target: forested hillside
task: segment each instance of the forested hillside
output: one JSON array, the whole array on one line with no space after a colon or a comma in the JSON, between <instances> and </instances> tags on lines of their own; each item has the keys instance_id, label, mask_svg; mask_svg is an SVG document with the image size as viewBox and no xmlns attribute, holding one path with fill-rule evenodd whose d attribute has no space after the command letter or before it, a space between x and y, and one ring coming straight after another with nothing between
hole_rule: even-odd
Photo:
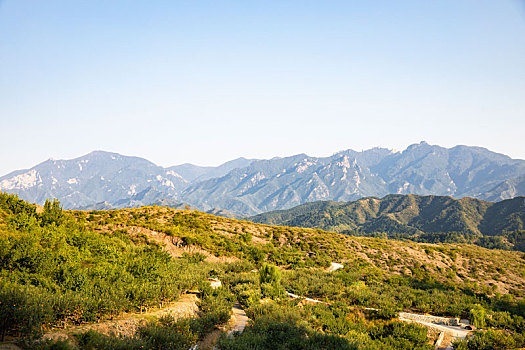
<instances>
[{"instance_id":1,"label":"forested hillside","mask_svg":"<svg viewBox=\"0 0 525 350\"><path fill-rule=\"evenodd\" d=\"M437 335L427 328L399 321L396 316L400 310L471 319L483 330L461 345L474 349L475 341L522 346L525 327L525 256L519 252L492 250L466 244L422 244L343 235L314 229L270 226L220 217L195 211L156 207L103 211L63 211L58 202L47 202L42 211L12 195L0 194L0 308L2 336L30 349L74 348L89 349L188 349L205 338L228 320L233 301L239 302L251 320L244 332L230 337L218 337L216 345L219 349L274 348L278 343L281 349L431 349ZM143 311L152 308L161 308L189 290L199 290L201 316L188 319L152 318L139 328L136 334L117 337L92 331L73 334L74 343L57 340L39 341L34 338L40 334L115 317L124 311ZM286 291L325 302L311 305L289 298ZM205 282L208 277L220 278L224 286L213 291ZM332 273L326 269L333 262L341 263L343 268Z\"/></svg>"},{"instance_id":2,"label":"forested hillside","mask_svg":"<svg viewBox=\"0 0 525 350\"><path fill-rule=\"evenodd\" d=\"M288 210L270 212L251 217L251 221L275 225L318 228L347 234L409 239L421 242L473 243L492 248L523 250L525 241L525 197L519 197L494 203L472 198L457 199L447 196L388 195L381 199L376 197L365 198L352 202L340 202L322 201L304 204Z\"/></svg>"}]
</instances>

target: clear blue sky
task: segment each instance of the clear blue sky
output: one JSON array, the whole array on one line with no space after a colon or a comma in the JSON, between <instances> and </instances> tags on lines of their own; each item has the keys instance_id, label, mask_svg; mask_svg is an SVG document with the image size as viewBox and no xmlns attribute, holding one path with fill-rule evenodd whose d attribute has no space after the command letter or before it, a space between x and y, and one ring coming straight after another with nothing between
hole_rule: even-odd
<instances>
[{"instance_id":1,"label":"clear blue sky","mask_svg":"<svg viewBox=\"0 0 525 350\"><path fill-rule=\"evenodd\" d=\"M478 145L525 160L525 8L523 1L498 0L372 1L234 1L32 0L0 0L0 175L21 168L27 168L48 158L73 158L97 149L144 157L164 166L188 162L210 166L239 156L262 158L303 153L321 157L348 148L359 150L377 146L400 149L420 140L449 147L457 144Z\"/></svg>"}]
</instances>

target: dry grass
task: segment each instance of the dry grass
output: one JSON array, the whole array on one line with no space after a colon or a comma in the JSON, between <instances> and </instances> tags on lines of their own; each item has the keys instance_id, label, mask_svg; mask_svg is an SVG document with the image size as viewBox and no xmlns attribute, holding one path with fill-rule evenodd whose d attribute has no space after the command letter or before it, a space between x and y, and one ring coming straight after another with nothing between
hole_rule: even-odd
<instances>
[{"instance_id":1,"label":"dry grass","mask_svg":"<svg viewBox=\"0 0 525 350\"><path fill-rule=\"evenodd\" d=\"M95 220L87 221L88 226L98 231L109 232L118 229L127 229L132 236L140 233L164 246L173 257L180 257L185 252L189 253L198 252L207 256L208 261L232 261L236 259L233 255L226 257L217 257L199 247L182 247L177 236L171 236L141 227L140 217L147 217L149 221L164 227L168 225L176 215L195 215L199 222L205 223L215 235L231 240L242 234L251 234L251 244L262 246L270 243L275 235L279 235L278 247L296 247L309 244L327 252L336 260L345 264L355 264L365 262L377 268L396 274L412 274L419 268L431 274L436 281L468 284L503 294L512 291L520 296L525 290L525 262L523 253L511 251L491 250L468 244L433 244L348 236L336 233L306 228L279 227L225 218L189 210L181 210L159 207L144 207L140 208L111 211L86 212L75 212L75 216L87 218L94 216ZM118 224L100 224L109 218Z\"/></svg>"}]
</instances>

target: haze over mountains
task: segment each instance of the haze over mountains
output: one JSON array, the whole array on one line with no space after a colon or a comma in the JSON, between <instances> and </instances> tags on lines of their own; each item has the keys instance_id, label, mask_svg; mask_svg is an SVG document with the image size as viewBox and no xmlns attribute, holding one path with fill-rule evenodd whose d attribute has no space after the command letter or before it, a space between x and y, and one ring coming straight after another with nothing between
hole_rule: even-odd
<instances>
[{"instance_id":1,"label":"haze over mountains","mask_svg":"<svg viewBox=\"0 0 525 350\"><path fill-rule=\"evenodd\" d=\"M15 171L0 178L0 190L18 194L22 199L40 204L47 198L58 198L66 208L102 209L131 207L154 204L177 207L185 203L205 211L217 209L245 215L253 215L268 211L289 208L308 202L323 200L348 201L371 196L382 197L389 194L449 195L458 198L467 196L492 201L502 200L525 194L525 160L517 160L479 147L457 146L449 149L421 142L410 146L401 153L382 148L375 148L360 152L349 150L339 152L329 157L312 157L302 154L288 157L265 160L236 159L216 167L202 167L186 164L164 168L142 158L125 156L110 152L96 151L72 160L48 160L29 169Z\"/></svg>"}]
</instances>

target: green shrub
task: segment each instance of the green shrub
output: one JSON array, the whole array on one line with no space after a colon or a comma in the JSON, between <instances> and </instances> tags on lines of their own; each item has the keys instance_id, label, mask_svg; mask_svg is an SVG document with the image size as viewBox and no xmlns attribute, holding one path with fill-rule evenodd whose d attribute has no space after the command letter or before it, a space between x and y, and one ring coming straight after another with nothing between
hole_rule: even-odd
<instances>
[{"instance_id":1,"label":"green shrub","mask_svg":"<svg viewBox=\"0 0 525 350\"><path fill-rule=\"evenodd\" d=\"M113 335L103 335L92 330L76 335L80 349L91 350L124 350L128 349L185 350L190 349L196 341L197 337L190 328L187 318L176 322L172 317L166 317L154 322L150 322L140 327L139 328L136 335L132 337L124 337Z\"/></svg>"},{"instance_id":2,"label":"green shrub","mask_svg":"<svg viewBox=\"0 0 525 350\"><path fill-rule=\"evenodd\" d=\"M75 348L69 341L60 339L56 340L46 339L47 340L27 341L24 342L24 348L35 350L74 350Z\"/></svg>"},{"instance_id":3,"label":"green shrub","mask_svg":"<svg viewBox=\"0 0 525 350\"><path fill-rule=\"evenodd\" d=\"M206 258L206 256L204 254L200 253L197 252L197 253L190 254L186 252L184 252L183 255L183 257L187 262L192 263L198 263L203 262Z\"/></svg>"},{"instance_id":4,"label":"green shrub","mask_svg":"<svg viewBox=\"0 0 525 350\"><path fill-rule=\"evenodd\" d=\"M486 332L482 332L478 331L472 336L467 339L464 339L454 342L454 348L460 350L501 350L522 348L525 344L525 338L523 334L511 334L500 331L490 330Z\"/></svg>"},{"instance_id":5,"label":"green shrub","mask_svg":"<svg viewBox=\"0 0 525 350\"><path fill-rule=\"evenodd\" d=\"M77 324L96 321L101 318L124 311L140 310L176 299L185 290L195 288L200 280L205 278L210 265L190 263L186 259L174 260L161 247L146 240L133 241L123 230L110 235L92 232L86 229L81 222L75 222L68 212L63 212L58 201L48 202L41 217L35 214L34 207L26 205L13 196L0 195L0 205L6 210L14 211L7 218L18 225L18 230L0 231L0 331L4 334L27 334L37 332L44 326ZM201 260L198 256L188 260Z\"/></svg>"},{"instance_id":6,"label":"green shrub","mask_svg":"<svg viewBox=\"0 0 525 350\"><path fill-rule=\"evenodd\" d=\"M486 321L486 314L485 310L481 305L477 304L476 303L472 309L470 309L470 323L479 328L481 328L485 327Z\"/></svg>"},{"instance_id":7,"label":"green shrub","mask_svg":"<svg viewBox=\"0 0 525 350\"><path fill-rule=\"evenodd\" d=\"M276 266L270 264L264 263L261 267L259 271L260 281L261 284L265 283L269 283L271 284L276 283L280 283L281 279L281 274L279 270Z\"/></svg>"},{"instance_id":8,"label":"green shrub","mask_svg":"<svg viewBox=\"0 0 525 350\"><path fill-rule=\"evenodd\" d=\"M284 350L291 349L300 349L310 350L318 349L343 350L358 349L355 345L349 343L346 339L332 335L327 335L309 330L303 326L298 325L293 322L282 322L266 318L258 319L252 326L247 327L243 333L235 334L231 337L222 336L218 344L218 348L222 350L266 349Z\"/></svg>"}]
</instances>

